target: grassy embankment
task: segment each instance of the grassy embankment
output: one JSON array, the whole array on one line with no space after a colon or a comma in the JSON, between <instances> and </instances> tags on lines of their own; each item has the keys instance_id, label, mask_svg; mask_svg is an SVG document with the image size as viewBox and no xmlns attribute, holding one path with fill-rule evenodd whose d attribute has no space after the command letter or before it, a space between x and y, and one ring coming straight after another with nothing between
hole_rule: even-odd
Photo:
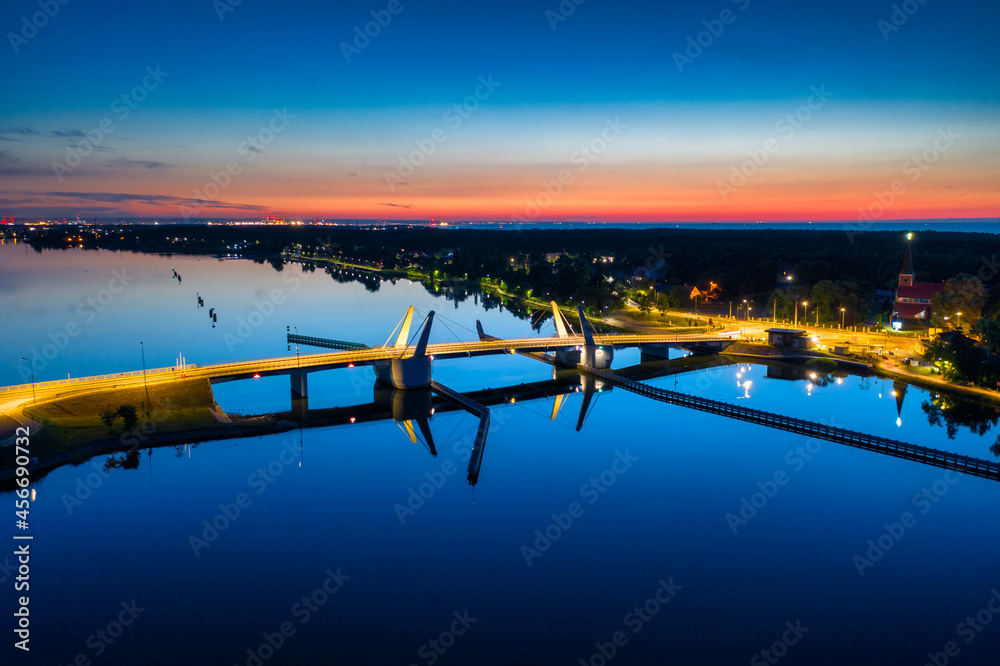
<instances>
[{"instance_id":1,"label":"grassy embankment","mask_svg":"<svg viewBox=\"0 0 1000 666\"><path fill-rule=\"evenodd\" d=\"M163 434L214 428L227 425L224 414L216 405L209 381L205 378L151 385L147 391L142 387L103 390L30 405L23 409L24 414L34 420L44 422L43 427L31 436L31 453L41 461L96 443L106 444L108 448L130 448L155 436L159 439ZM100 415L107 410L116 410L123 405L134 405L140 425L130 431L125 432L122 419L118 418L111 429L102 422Z\"/></svg>"}]
</instances>

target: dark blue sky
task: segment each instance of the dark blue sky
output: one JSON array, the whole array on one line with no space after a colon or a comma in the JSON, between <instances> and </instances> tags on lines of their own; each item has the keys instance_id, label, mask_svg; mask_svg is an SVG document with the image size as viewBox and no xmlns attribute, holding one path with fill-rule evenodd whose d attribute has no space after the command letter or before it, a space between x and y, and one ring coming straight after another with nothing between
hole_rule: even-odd
<instances>
[{"instance_id":1,"label":"dark blue sky","mask_svg":"<svg viewBox=\"0 0 1000 666\"><path fill-rule=\"evenodd\" d=\"M23 17L40 12L37 0L8 0L0 10L6 45L0 49L4 96L0 122L0 174L40 177L73 141L49 141L59 133L96 126L114 99L142 81L145 67L160 65L169 75L102 149L119 155L94 174L94 159L73 172L74 179L88 183L63 189L119 192L124 186L99 186L101 175L128 166L189 174L157 194L184 197L203 183L202 173L221 160L206 147L216 140L235 147L243 130L224 137L225 129L262 123L240 115L287 107L304 115L298 128L308 125L315 145L331 145L335 172L355 173L351 164L393 164L406 147L429 130L409 109L441 109L471 94L479 77L492 74L504 87L485 103L500 116L479 119L475 137L489 145L542 144L564 117L570 126L592 120L582 108L601 108L591 117L655 108L665 131L681 129L692 119L680 113L671 127L672 105L705 108L717 131L701 127L692 130L707 140L735 129L719 120L760 117L760 127L773 124L782 104L800 103L813 85L826 85L843 108L873 112L877 118L839 117L839 132L852 124L914 126L912 144L919 149L936 130L907 116L943 112L948 121L975 117L979 129L996 123L1000 76L997 2L912 1L915 11L897 31L885 32L878 21L892 21L894 3L853 0L822 3L717 0L697 3L585 1L560 23L553 30L546 11L559 12L560 2L430 2L399 0L402 10L348 64L339 46L389 4L388 0L313 2L245 0L219 18L220 0L181 0L170 4L71 0L25 43L19 40ZM680 72L673 58L726 10L734 19ZM49 192L54 183L23 182L16 191ZM402 144L384 140L387 133L414 126ZM357 122L383 112L381 132ZM183 160L170 152L177 145L203 153ZM337 132L344 129L361 144L347 150ZM566 162L565 153L552 153L542 161ZM730 162L747 149L733 144ZM524 164L542 160L525 153ZM30 128L41 135L11 133Z\"/></svg>"}]
</instances>

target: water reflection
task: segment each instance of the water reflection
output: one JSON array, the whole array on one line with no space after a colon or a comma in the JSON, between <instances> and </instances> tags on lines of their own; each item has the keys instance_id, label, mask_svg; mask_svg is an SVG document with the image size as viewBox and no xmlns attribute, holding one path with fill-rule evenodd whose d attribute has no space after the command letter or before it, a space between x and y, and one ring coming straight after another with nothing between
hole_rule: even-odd
<instances>
[{"instance_id":1,"label":"water reflection","mask_svg":"<svg viewBox=\"0 0 1000 666\"><path fill-rule=\"evenodd\" d=\"M944 426L949 439L954 439L959 430L964 427L970 432L979 436L985 436L1000 420L1000 410L996 406L960 399L948 394L932 394L931 398L922 402L921 407L931 426ZM991 447L992 452L1000 458L1000 452Z\"/></svg>"}]
</instances>

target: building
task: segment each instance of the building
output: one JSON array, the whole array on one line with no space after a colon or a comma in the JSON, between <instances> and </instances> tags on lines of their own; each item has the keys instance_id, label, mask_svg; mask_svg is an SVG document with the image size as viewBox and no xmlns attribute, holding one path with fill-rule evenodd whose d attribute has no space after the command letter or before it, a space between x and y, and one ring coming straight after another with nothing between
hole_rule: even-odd
<instances>
[{"instance_id":1,"label":"building","mask_svg":"<svg viewBox=\"0 0 1000 666\"><path fill-rule=\"evenodd\" d=\"M911 252L908 246L899 276L899 280L894 302L892 315L893 319L899 321L899 325L893 325L899 329L904 322L928 324L931 316L931 300L934 295L944 290L944 283L922 282L915 282Z\"/></svg>"},{"instance_id":2,"label":"building","mask_svg":"<svg viewBox=\"0 0 1000 666\"><path fill-rule=\"evenodd\" d=\"M770 328L765 331L768 335L768 344L781 347L808 348L810 341L805 330L799 329Z\"/></svg>"}]
</instances>

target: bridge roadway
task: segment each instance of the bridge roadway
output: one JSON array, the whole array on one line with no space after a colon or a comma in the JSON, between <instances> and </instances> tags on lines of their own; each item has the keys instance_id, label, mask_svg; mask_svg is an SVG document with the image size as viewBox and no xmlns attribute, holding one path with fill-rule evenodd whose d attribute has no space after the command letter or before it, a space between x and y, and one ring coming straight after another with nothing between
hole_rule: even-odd
<instances>
[{"instance_id":1,"label":"bridge roadway","mask_svg":"<svg viewBox=\"0 0 1000 666\"><path fill-rule=\"evenodd\" d=\"M992 480L1000 480L1000 463L993 462L858 432L709 399L676 392L652 386L623 377L614 373L579 364L575 367L582 374L597 378L606 383L649 398L698 410L863 449ZM547 362L553 362L552 358L543 358Z\"/></svg>"},{"instance_id":2,"label":"bridge roadway","mask_svg":"<svg viewBox=\"0 0 1000 666\"><path fill-rule=\"evenodd\" d=\"M397 358L406 358L413 354L412 348L381 347L377 348L304 355L295 354L275 358L212 364L200 364L183 367L151 369L144 373L140 370L130 372L34 383L34 391L39 401L76 393L115 388L143 386L144 379L149 384L165 383L181 379L206 378L215 383L267 376L284 375L371 364ZM585 342L583 335L564 337L539 337L447 343L427 345L427 354L433 359L447 359L520 352L544 352L583 346ZM723 335L667 335L626 334L594 336L595 344L620 348L648 345L684 345L731 342L733 338ZM0 402L32 395L32 383L0 388Z\"/></svg>"}]
</instances>

